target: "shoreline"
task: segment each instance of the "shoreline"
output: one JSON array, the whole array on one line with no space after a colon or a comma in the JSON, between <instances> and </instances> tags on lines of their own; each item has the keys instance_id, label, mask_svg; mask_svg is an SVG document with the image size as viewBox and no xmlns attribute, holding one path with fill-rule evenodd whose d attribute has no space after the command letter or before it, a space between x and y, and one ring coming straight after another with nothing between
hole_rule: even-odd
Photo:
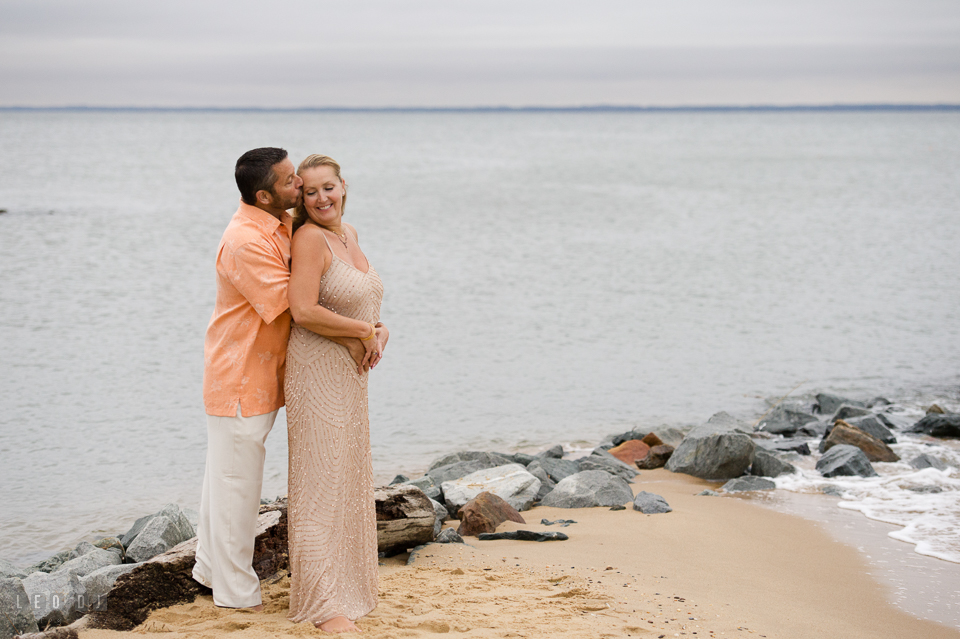
<instances>
[{"instance_id":1,"label":"shoreline","mask_svg":"<svg viewBox=\"0 0 960 639\"><path fill-rule=\"evenodd\" d=\"M646 472L631 485L634 494L644 489L664 496L673 508L671 513L648 516L632 510L535 508L521 513L528 524L504 523L499 530L554 530L537 522L567 517L578 522L563 529L569 540L543 543L465 539L466 544L432 544L417 550L408 566L406 553L381 562L381 600L377 609L358 623L368 638L423 637L456 631L471 637L732 637L741 636L809 638L837 635L852 639L918 636L934 639L960 636L960 630L916 618L888 603L883 587L869 575L869 566L855 548L836 540L812 521L778 512L747 499L727 499L696 494L716 484L661 469ZM153 612L144 625L130 632L81 630L82 639L129 639L144 632L165 632L169 638L227 634L243 639L298 637L315 633L312 627L285 620L288 579L264 586L266 611L262 614L216 609L209 597Z\"/></svg>"}]
</instances>

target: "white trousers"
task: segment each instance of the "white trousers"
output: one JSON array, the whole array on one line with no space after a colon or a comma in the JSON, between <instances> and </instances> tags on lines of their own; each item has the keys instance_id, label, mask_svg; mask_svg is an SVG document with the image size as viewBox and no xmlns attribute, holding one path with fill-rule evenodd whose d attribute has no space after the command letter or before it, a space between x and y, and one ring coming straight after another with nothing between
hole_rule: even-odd
<instances>
[{"instance_id":1,"label":"white trousers","mask_svg":"<svg viewBox=\"0 0 960 639\"><path fill-rule=\"evenodd\" d=\"M192 578L213 590L214 603L218 606L237 608L253 607L261 603L259 579L252 567L252 563L262 484L266 440L279 411L248 417L241 417L239 405L236 417L207 416L208 446L198 525L198 544Z\"/></svg>"}]
</instances>

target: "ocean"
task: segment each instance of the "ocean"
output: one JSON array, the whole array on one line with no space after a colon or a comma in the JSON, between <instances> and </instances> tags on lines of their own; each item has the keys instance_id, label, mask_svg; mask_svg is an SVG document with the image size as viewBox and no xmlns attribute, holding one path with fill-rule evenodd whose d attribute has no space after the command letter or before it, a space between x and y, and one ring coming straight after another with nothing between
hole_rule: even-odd
<instances>
[{"instance_id":1,"label":"ocean","mask_svg":"<svg viewBox=\"0 0 960 639\"><path fill-rule=\"evenodd\" d=\"M283 146L296 162L311 152L338 159L351 189L346 214L386 286L382 318L392 332L383 362L370 376L370 410L375 473L380 481L423 471L434 457L457 450L535 451L559 442L576 451L631 427L694 426L722 409L752 423L789 389L800 402L823 390L860 399L885 396L904 425L916 420L931 403L960 412L960 111L815 111L359 112L107 111L0 111L0 409L3 491L0 557L25 565L84 539L125 531L134 519L171 501L195 509L199 501L206 442L201 388L203 335L214 303L214 251L239 199L231 172L237 156L255 146ZM845 480L840 506L898 526L890 535L941 562L960 562L960 447L906 436L895 447L905 459L922 448L953 465L919 477L906 463L882 465L880 480ZM286 436L282 411L268 443L264 497L286 493ZM779 481L779 493L817 493L822 485L811 465L798 480ZM908 491L908 483L940 487L939 494Z\"/></svg>"}]
</instances>

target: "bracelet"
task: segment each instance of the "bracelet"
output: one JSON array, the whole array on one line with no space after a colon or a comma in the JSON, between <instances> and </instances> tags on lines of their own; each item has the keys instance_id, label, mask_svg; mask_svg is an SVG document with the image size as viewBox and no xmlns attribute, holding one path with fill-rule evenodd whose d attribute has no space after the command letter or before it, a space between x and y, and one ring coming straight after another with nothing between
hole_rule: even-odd
<instances>
[{"instance_id":1,"label":"bracelet","mask_svg":"<svg viewBox=\"0 0 960 639\"><path fill-rule=\"evenodd\" d=\"M372 331L370 335L364 338L360 338L361 341L366 341L371 339L375 337L376 335L376 329L374 325L370 324Z\"/></svg>"}]
</instances>

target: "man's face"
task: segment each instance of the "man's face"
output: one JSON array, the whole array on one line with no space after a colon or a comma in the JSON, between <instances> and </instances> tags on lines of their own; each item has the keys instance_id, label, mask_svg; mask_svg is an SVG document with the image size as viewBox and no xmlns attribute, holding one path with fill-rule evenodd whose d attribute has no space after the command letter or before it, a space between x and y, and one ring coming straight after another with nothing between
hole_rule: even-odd
<instances>
[{"instance_id":1,"label":"man's face","mask_svg":"<svg viewBox=\"0 0 960 639\"><path fill-rule=\"evenodd\" d=\"M272 200L271 204L273 208L285 210L296 206L301 193L302 179L296 173L292 162L287 158L272 167L273 173L277 176L270 193Z\"/></svg>"}]
</instances>

